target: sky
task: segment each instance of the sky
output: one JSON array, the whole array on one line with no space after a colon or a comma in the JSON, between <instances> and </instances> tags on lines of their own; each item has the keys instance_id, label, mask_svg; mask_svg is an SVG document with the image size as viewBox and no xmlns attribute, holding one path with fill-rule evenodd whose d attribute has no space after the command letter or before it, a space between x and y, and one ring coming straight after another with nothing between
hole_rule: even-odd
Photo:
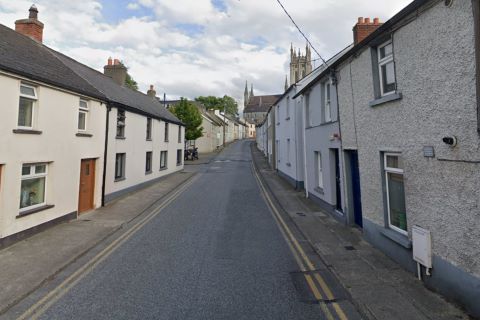
<instances>
[{"instance_id":1,"label":"sky","mask_svg":"<svg viewBox=\"0 0 480 320\"><path fill-rule=\"evenodd\" d=\"M280 94L284 91L285 75L289 75L290 49L291 44L304 53L306 42L275 0L88 0L76 1L54 0L0 0L0 23L13 29L15 20L28 17L28 8L34 3L39 11L39 20L45 24L44 35L44 44L69 56L101 72L109 57L120 59L128 66L130 75L139 83L140 90L145 92L152 83L160 97L165 92L168 100L183 97L191 99L201 95L233 96L242 108L245 81L253 85L255 95L268 94ZM379 17L383 23L411 2L411 0L280 0L319 53L326 59L332 56L353 42L352 28L359 17ZM314 59L319 57L312 53Z\"/></svg>"}]
</instances>

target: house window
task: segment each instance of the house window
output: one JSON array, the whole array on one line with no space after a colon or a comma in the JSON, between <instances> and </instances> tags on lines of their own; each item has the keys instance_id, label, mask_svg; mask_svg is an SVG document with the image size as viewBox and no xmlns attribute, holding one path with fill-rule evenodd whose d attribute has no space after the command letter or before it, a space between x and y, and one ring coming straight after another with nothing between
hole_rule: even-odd
<instances>
[{"instance_id":1,"label":"house window","mask_svg":"<svg viewBox=\"0 0 480 320\"><path fill-rule=\"evenodd\" d=\"M116 133L117 138L124 138L125 136L125 118L126 120L125 111L123 110L118 110L117 117L117 135Z\"/></svg>"},{"instance_id":2,"label":"house window","mask_svg":"<svg viewBox=\"0 0 480 320\"><path fill-rule=\"evenodd\" d=\"M87 129L87 118L89 109L88 108L88 102L84 100L80 99L79 102L78 124L78 130L81 131L86 131Z\"/></svg>"},{"instance_id":3,"label":"house window","mask_svg":"<svg viewBox=\"0 0 480 320\"><path fill-rule=\"evenodd\" d=\"M389 227L403 234L407 235L407 230L406 207L405 203L404 180L403 176L404 172L403 160L399 154L384 153L385 186L387 198L388 222Z\"/></svg>"},{"instance_id":4,"label":"house window","mask_svg":"<svg viewBox=\"0 0 480 320\"><path fill-rule=\"evenodd\" d=\"M290 166L290 139L287 139L287 164L286 162L287 166Z\"/></svg>"},{"instance_id":5,"label":"house window","mask_svg":"<svg viewBox=\"0 0 480 320\"><path fill-rule=\"evenodd\" d=\"M151 140L152 138L152 118L147 118L146 131L146 140Z\"/></svg>"},{"instance_id":6,"label":"house window","mask_svg":"<svg viewBox=\"0 0 480 320\"><path fill-rule=\"evenodd\" d=\"M146 152L146 157L145 172L147 173L151 173L152 171L152 152L150 151L151 152Z\"/></svg>"},{"instance_id":7,"label":"house window","mask_svg":"<svg viewBox=\"0 0 480 320\"><path fill-rule=\"evenodd\" d=\"M181 165L182 163L182 151L183 150L179 149L177 151L177 160L176 162L177 166Z\"/></svg>"},{"instance_id":8,"label":"house window","mask_svg":"<svg viewBox=\"0 0 480 320\"><path fill-rule=\"evenodd\" d=\"M33 126L33 121L35 104L37 100L36 89L35 87L29 86L21 83L20 90L19 108L18 121L18 127L27 128L31 129Z\"/></svg>"},{"instance_id":9,"label":"house window","mask_svg":"<svg viewBox=\"0 0 480 320\"><path fill-rule=\"evenodd\" d=\"M46 202L46 186L47 168L47 164L41 163L39 164L26 164L22 166L21 186L20 201L20 211L24 211L30 209L43 206Z\"/></svg>"},{"instance_id":10,"label":"house window","mask_svg":"<svg viewBox=\"0 0 480 320\"><path fill-rule=\"evenodd\" d=\"M279 104L276 108L277 125L281 124L280 123L280 108Z\"/></svg>"},{"instance_id":11,"label":"house window","mask_svg":"<svg viewBox=\"0 0 480 320\"><path fill-rule=\"evenodd\" d=\"M315 168L315 177L316 187L323 189L323 178L322 163L321 154L319 151L315 151L314 154L314 158L315 164L314 162Z\"/></svg>"},{"instance_id":12,"label":"house window","mask_svg":"<svg viewBox=\"0 0 480 320\"><path fill-rule=\"evenodd\" d=\"M166 151L161 151L160 158L160 170L162 170L167 168L167 160L168 152Z\"/></svg>"},{"instance_id":13,"label":"house window","mask_svg":"<svg viewBox=\"0 0 480 320\"><path fill-rule=\"evenodd\" d=\"M324 94L324 104L323 102L324 110L324 122L331 122L331 85L330 81L328 81L323 84Z\"/></svg>"},{"instance_id":14,"label":"house window","mask_svg":"<svg viewBox=\"0 0 480 320\"><path fill-rule=\"evenodd\" d=\"M395 70L393 55L393 45L391 40L379 46L377 50L378 60L378 70L379 74L381 95L383 96L389 94L394 93L396 89Z\"/></svg>"},{"instance_id":15,"label":"house window","mask_svg":"<svg viewBox=\"0 0 480 320\"><path fill-rule=\"evenodd\" d=\"M182 141L181 127L179 124L178 129L178 143L181 143Z\"/></svg>"},{"instance_id":16,"label":"house window","mask_svg":"<svg viewBox=\"0 0 480 320\"><path fill-rule=\"evenodd\" d=\"M168 142L169 140L169 123L166 122L165 125L165 140L163 141Z\"/></svg>"},{"instance_id":17,"label":"house window","mask_svg":"<svg viewBox=\"0 0 480 320\"><path fill-rule=\"evenodd\" d=\"M126 153L118 153L116 154L115 171L115 179L116 181L125 179L125 171L126 157Z\"/></svg>"},{"instance_id":18,"label":"house window","mask_svg":"<svg viewBox=\"0 0 480 320\"><path fill-rule=\"evenodd\" d=\"M305 110L306 122L306 126L309 127L312 125L312 117L309 98L309 93L305 94Z\"/></svg>"},{"instance_id":19,"label":"house window","mask_svg":"<svg viewBox=\"0 0 480 320\"><path fill-rule=\"evenodd\" d=\"M286 120L289 120L290 118L290 99L291 98L287 97L286 104Z\"/></svg>"}]
</instances>

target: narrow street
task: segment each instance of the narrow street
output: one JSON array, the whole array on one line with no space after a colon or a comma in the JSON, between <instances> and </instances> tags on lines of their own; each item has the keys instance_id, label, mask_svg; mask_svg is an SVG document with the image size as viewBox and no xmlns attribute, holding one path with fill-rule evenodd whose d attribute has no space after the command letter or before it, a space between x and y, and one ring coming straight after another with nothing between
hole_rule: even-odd
<instances>
[{"instance_id":1,"label":"narrow street","mask_svg":"<svg viewBox=\"0 0 480 320\"><path fill-rule=\"evenodd\" d=\"M252 171L250 142L244 141L231 145L215 160L207 165L187 166L185 170L197 170L196 181L168 206L97 266L50 306L37 315L42 319L323 319L322 312L318 304L302 302L290 273L298 272L299 268L263 198Z\"/></svg>"}]
</instances>

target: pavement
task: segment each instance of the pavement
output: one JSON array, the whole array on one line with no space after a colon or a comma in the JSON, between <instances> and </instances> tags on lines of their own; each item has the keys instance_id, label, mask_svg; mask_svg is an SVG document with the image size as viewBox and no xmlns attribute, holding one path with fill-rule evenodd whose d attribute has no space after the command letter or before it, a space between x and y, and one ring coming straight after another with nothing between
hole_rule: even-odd
<instances>
[{"instance_id":1,"label":"pavement","mask_svg":"<svg viewBox=\"0 0 480 320\"><path fill-rule=\"evenodd\" d=\"M306 198L304 192L294 190L292 186L279 176L276 171L271 169L262 153L252 144L252 154L255 165L269 191L288 218L295 224L305 240L309 242L325 265L335 276L351 296L351 300L364 319L370 319L409 320L418 319L471 319L465 312L439 295L429 290L412 274L404 270L384 254L363 240L361 230L343 225L326 213L312 201Z\"/></svg>"}]
</instances>

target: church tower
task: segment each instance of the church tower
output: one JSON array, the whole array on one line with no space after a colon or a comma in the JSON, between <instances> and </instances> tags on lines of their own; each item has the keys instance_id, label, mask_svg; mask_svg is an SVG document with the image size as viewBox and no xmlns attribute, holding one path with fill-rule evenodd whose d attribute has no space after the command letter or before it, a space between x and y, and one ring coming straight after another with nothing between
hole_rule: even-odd
<instances>
[{"instance_id":1,"label":"church tower","mask_svg":"<svg viewBox=\"0 0 480 320\"><path fill-rule=\"evenodd\" d=\"M293 45L291 45L291 49L290 51L291 55L290 60L290 85L296 83L303 78L312 71L311 54L311 50L307 43L306 48L305 55L302 54L299 48L298 53L294 51Z\"/></svg>"},{"instance_id":2,"label":"church tower","mask_svg":"<svg viewBox=\"0 0 480 320\"><path fill-rule=\"evenodd\" d=\"M248 86L247 81L246 81L244 93L244 107L246 107L248 103L249 99Z\"/></svg>"}]
</instances>

